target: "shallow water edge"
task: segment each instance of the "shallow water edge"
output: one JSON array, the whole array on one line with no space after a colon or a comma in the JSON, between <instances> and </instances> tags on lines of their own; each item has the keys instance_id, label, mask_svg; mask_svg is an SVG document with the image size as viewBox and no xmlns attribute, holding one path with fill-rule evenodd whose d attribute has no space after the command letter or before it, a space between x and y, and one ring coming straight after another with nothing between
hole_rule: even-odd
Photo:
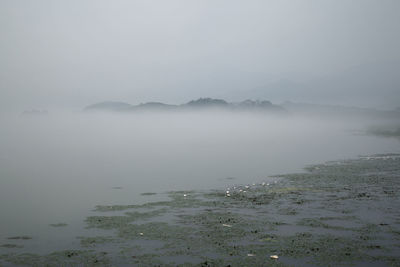
<instances>
[{"instance_id":1,"label":"shallow water edge","mask_svg":"<svg viewBox=\"0 0 400 267\"><path fill-rule=\"evenodd\" d=\"M276 175L256 184L233 184L225 190L183 191L166 192L167 200L157 200L160 194L142 192L149 201L143 204L119 205L97 205L92 215L87 217L85 223L87 228L93 230L93 236L77 236L77 249L58 251L43 255L23 252L24 243L32 241L29 236L13 236L1 241L0 266L11 266L148 266L359 266L400 266L400 200L399 195L400 179L400 154L381 154L361 157L352 160L336 161L306 167L303 173ZM61 231L68 231L68 225L60 222L49 226Z\"/></svg>"}]
</instances>

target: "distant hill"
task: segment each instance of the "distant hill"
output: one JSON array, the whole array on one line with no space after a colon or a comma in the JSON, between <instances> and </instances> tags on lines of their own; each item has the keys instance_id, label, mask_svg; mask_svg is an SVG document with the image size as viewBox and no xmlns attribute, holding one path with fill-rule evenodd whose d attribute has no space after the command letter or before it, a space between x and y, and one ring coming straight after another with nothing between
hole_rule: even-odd
<instances>
[{"instance_id":1,"label":"distant hill","mask_svg":"<svg viewBox=\"0 0 400 267\"><path fill-rule=\"evenodd\" d=\"M158 111L162 111L173 110L177 109L178 106L174 105L166 104L158 102L149 102L147 103L141 104L136 106L132 106L131 110L144 111L148 110L151 111L151 110Z\"/></svg>"},{"instance_id":2,"label":"distant hill","mask_svg":"<svg viewBox=\"0 0 400 267\"><path fill-rule=\"evenodd\" d=\"M185 110L192 109L190 110L202 109L200 110L209 109L237 110L239 111L260 111L277 112L282 113L286 112L284 108L280 106L272 104L270 101L261 101L247 100L240 102L230 103L222 99L204 98L199 98L180 105L173 105L156 102L151 102L134 105L122 102L112 102L108 101L94 104L83 109L86 111L103 111L124 112L147 111L170 111Z\"/></svg>"},{"instance_id":3,"label":"distant hill","mask_svg":"<svg viewBox=\"0 0 400 267\"><path fill-rule=\"evenodd\" d=\"M247 100L234 104L234 108L241 110L251 110L255 111L260 110L265 110L277 112L286 112L286 110L281 106L272 104L270 101L262 100L264 101L256 100L257 101L251 100Z\"/></svg>"},{"instance_id":4,"label":"distant hill","mask_svg":"<svg viewBox=\"0 0 400 267\"><path fill-rule=\"evenodd\" d=\"M322 117L352 118L356 119L360 118L377 119L394 119L398 120L400 117L400 108L389 110L381 110L369 108L352 107L337 105L327 105L293 102L287 101L280 105L276 105L266 100L252 100L248 99L240 102L228 102L222 99L208 98L199 98L180 105L174 105L157 102L151 102L134 105L122 102L116 102L108 101L94 104L84 108L84 111L123 112L153 112L188 111L221 110L237 112L255 112L273 114L288 114L299 115L309 117L313 117L317 116Z\"/></svg>"},{"instance_id":5,"label":"distant hill","mask_svg":"<svg viewBox=\"0 0 400 267\"><path fill-rule=\"evenodd\" d=\"M322 103L332 105L339 103L344 106L358 106L384 108L393 108L398 106L400 102L400 61L384 61L382 62L370 62L344 69L341 71L318 76L305 77L288 74L284 76L262 80L262 79L254 79L258 82L249 81L247 85L242 83L242 88L237 90L231 90L226 96L233 99L249 97L257 99L267 98L279 102L286 100L291 100L297 102Z\"/></svg>"},{"instance_id":6,"label":"distant hill","mask_svg":"<svg viewBox=\"0 0 400 267\"><path fill-rule=\"evenodd\" d=\"M220 99L206 98L200 98L196 100L193 100L181 106L192 107L200 107L204 108L211 107L225 107L229 106L229 103L224 100Z\"/></svg>"}]
</instances>

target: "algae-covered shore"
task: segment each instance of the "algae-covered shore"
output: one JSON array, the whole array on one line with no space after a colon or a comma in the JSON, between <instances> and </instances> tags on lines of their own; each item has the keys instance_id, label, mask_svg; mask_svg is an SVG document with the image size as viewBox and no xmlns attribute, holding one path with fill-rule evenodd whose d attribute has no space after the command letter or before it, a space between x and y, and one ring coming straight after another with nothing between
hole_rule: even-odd
<instances>
[{"instance_id":1,"label":"algae-covered shore","mask_svg":"<svg viewBox=\"0 0 400 267\"><path fill-rule=\"evenodd\" d=\"M264 183L243 185L231 184L225 190L203 191L179 191L167 192L168 200L140 204L97 206L94 214L85 219L86 227L96 230L97 236L77 236L78 246L75 250L58 251L44 255L31 254L18 251L28 239L11 237L1 241L2 251L11 250L0 255L0 266L190 266L400 266L400 154L385 154L360 157L352 160L336 161L307 167L303 173L279 175L266 179ZM147 198L155 197L154 193L144 193ZM60 223L52 225L68 228L67 224ZM270 257L277 254L278 259Z\"/></svg>"}]
</instances>

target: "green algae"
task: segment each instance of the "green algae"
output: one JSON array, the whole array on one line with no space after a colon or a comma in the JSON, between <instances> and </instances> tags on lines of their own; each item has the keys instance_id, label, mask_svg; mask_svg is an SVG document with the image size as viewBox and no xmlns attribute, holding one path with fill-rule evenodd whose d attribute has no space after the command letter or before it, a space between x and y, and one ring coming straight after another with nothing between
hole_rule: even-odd
<instances>
[{"instance_id":1,"label":"green algae","mask_svg":"<svg viewBox=\"0 0 400 267\"><path fill-rule=\"evenodd\" d=\"M141 206L137 205L99 205L95 207L95 211L105 212L112 211L119 211L138 208Z\"/></svg>"},{"instance_id":2,"label":"green algae","mask_svg":"<svg viewBox=\"0 0 400 267\"><path fill-rule=\"evenodd\" d=\"M132 257L132 261L131 259L132 264L139 266L171 266L171 267L175 265L171 265L167 264L157 257L160 255L156 254L148 253L145 254L137 255Z\"/></svg>"},{"instance_id":3,"label":"green algae","mask_svg":"<svg viewBox=\"0 0 400 267\"><path fill-rule=\"evenodd\" d=\"M115 241L115 238L110 236L97 236L95 237L78 237L79 240L80 238L80 243L82 247L95 247L96 245L101 244L110 243Z\"/></svg>"},{"instance_id":4,"label":"green algae","mask_svg":"<svg viewBox=\"0 0 400 267\"><path fill-rule=\"evenodd\" d=\"M86 219L87 227L90 228L110 229L114 229L122 226L134 221L134 218L131 218L127 216L91 216Z\"/></svg>"},{"instance_id":5,"label":"green algae","mask_svg":"<svg viewBox=\"0 0 400 267\"><path fill-rule=\"evenodd\" d=\"M400 159L398 155L377 155L351 160L308 166L305 173L280 175L277 182L248 185L244 186L236 185L227 190L195 191L179 191L167 192L168 200L138 204L99 206L94 210L102 215L86 217L87 227L103 230L112 230L112 236L80 237L82 247L90 247L98 249L98 245L120 244L119 254L109 255L94 251L80 251L58 252L53 257L24 254L12 254L2 255L0 259L14 264L25 257L25 262L19 265L33 265L46 262L53 264L58 261L65 265L79 264L89 266L97 264L96 260L102 264L148 266L333 266L365 265L363 264L400 266L400 246L393 245L400 239L399 200L398 194L400 187ZM122 214L105 214L114 211L127 211ZM279 255L279 260L272 260L269 255ZM34 264L28 264L28 257Z\"/></svg>"},{"instance_id":6,"label":"green algae","mask_svg":"<svg viewBox=\"0 0 400 267\"><path fill-rule=\"evenodd\" d=\"M349 262L364 259L369 259L369 255L359 250L362 246L360 242L356 243L350 238L346 238L329 235L316 236L305 233L295 235L283 238L278 238L278 244L274 244L273 252L275 252L286 257L301 258L305 257L308 258L308 263L313 263L322 266L327 266L331 264L338 265L343 263L348 264Z\"/></svg>"},{"instance_id":7,"label":"green algae","mask_svg":"<svg viewBox=\"0 0 400 267\"><path fill-rule=\"evenodd\" d=\"M45 255L38 255L29 253L0 255L0 260L10 263L14 265L37 266L110 266L110 261L107 256L107 253L103 252L97 252L85 250L66 250L64 251L60 251Z\"/></svg>"},{"instance_id":8,"label":"green algae","mask_svg":"<svg viewBox=\"0 0 400 267\"><path fill-rule=\"evenodd\" d=\"M119 228L132 222L140 220L145 220L157 216L166 212L167 210L164 208L156 210L147 212L139 212L135 211L131 212L126 212L125 215L119 216L91 216L86 219L87 227L90 228L113 229Z\"/></svg>"},{"instance_id":9,"label":"green algae","mask_svg":"<svg viewBox=\"0 0 400 267\"><path fill-rule=\"evenodd\" d=\"M124 216L107 216L112 222L105 220L95 223L88 221L88 226L105 229L114 229L119 238L135 240L160 240L164 245L156 249L156 254L147 253L135 255L135 262L144 264L153 263L167 266L169 257L179 257L183 259L188 256L194 259L200 255L209 255L194 263L186 262L181 266L213 266L220 265L243 266L260 266L273 264L290 265L297 259L302 259L303 264L320 266L345 265L363 261L384 263L395 262L396 257L370 255L371 251L389 251L394 248L381 240L379 234L394 232L395 228L383 231L377 225L366 220L358 213L361 203L372 200L377 201L382 197L392 196L394 190L381 188L390 184L400 185L389 172L399 171L400 165L392 161L383 163L378 158L367 162L362 159L309 166L306 173L281 175L278 183L241 186L227 191L217 190L205 192L184 191L168 192L169 201L151 202L139 205L117 206L99 209L103 211L133 209ZM175 214L173 219L168 222L151 222L139 224L129 217L131 213L141 216L135 209L148 209L155 212L149 219L165 214ZM281 256L279 261L271 262L269 258L273 253ZM160 209L164 210L159 214L155 214ZM300 232L308 229L310 232ZM289 229L288 235L285 229Z\"/></svg>"},{"instance_id":10,"label":"green algae","mask_svg":"<svg viewBox=\"0 0 400 267\"><path fill-rule=\"evenodd\" d=\"M298 225L314 227L319 227L327 229L342 230L357 230L353 228L348 228L346 227L329 225L328 223L323 222L323 220L315 218L306 218L302 219L297 223Z\"/></svg>"},{"instance_id":11,"label":"green algae","mask_svg":"<svg viewBox=\"0 0 400 267\"><path fill-rule=\"evenodd\" d=\"M117 234L120 238L129 239L141 239L166 241L173 240L173 241L180 240L188 240L191 233L192 233L192 229L188 227L184 227L180 226L172 225L165 222L148 222L150 223L138 224L128 224L118 228Z\"/></svg>"},{"instance_id":12,"label":"green algae","mask_svg":"<svg viewBox=\"0 0 400 267\"><path fill-rule=\"evenodd\" d=\"M253 228L249 221L246 221L236 214L229 212L205 211L201 213L193 215L184 215L180 216L180 222L186 225L191 225L194 229L192 233L197 236L198 242L205 243L212 243L218 249L220 249L227 246L234 241L238 241L246 237L246 235L250 233Z\"/></svg>"}]
</instances>

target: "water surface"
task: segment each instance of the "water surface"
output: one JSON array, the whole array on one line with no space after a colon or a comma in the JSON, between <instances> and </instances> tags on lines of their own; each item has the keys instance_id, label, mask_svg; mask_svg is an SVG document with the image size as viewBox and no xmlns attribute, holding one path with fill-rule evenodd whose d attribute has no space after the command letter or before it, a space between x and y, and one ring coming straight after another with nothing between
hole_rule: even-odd
<instances>
[{"instance_id":1,"label":"water surface","mask_svg":"<svg viewBox=\"0 0 400 267\"><path fill-rule=\"evenodd\" d=\"M258 114L201 112L180 114L106 114L58 113L35 117L5 116L0 117L0 238L4 240L11 236L29 235L33 239L25 243L24 250L42 253L59 249L72 248L79 242L75 237L86 233L83 222L96 205L127 204L137 204L149 201L149 196L140 195L147 192L160 193L173 190L221 189L232 184L244 184L261 182L271 175L300 171L305 165L378 153L400 152L399 140L360 134L370 122L358 121L311 119L292 117L274 117ZM58 223L67 223L67 227L60 228L49 226ZM151 200L166 198L164 194L157 194Z\"/></svg>"}]
</instances>

